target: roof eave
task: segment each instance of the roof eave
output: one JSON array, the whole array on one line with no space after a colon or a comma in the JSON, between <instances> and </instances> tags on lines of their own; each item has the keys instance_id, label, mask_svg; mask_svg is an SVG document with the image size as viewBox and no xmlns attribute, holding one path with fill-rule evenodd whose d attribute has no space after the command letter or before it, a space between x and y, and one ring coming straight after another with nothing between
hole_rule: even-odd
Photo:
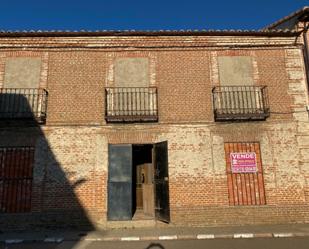
<instances>
[{"instance_id":1,"label":"roof eave","mask_svg":"<svg viewBox=\"0 0 309 249\"><path fill-rule=\"evenodd\" d=\"M0 37L78 37L83 36L87 37L108 36L253 36L276 37L286 37L297 36L300 32L293 31L289 30L273 30L269 31L243 30L209 30L193 31L189 30L179 31L171 31L167 30L159 31L133 31L128 31L28 31L0 31Z\"/></svg>"}]
</instances>

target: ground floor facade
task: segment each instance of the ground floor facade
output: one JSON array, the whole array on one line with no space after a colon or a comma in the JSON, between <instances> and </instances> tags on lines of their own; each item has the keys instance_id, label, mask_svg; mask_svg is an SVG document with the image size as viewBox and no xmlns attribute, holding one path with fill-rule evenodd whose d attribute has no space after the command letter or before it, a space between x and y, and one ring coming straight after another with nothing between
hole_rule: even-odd
<instances>
[{"instance_id":1,"label":"ground floor facade","mask_svg":"<svg viewBox=\"0 0 309 249\"><path fill-rule=\"evenodd\" d=\"M0 133L0 163L1 167L0 196L0 226L4 229L24 228L38 226L107 227L112 224L124 222L128 223L144 219L151 220L158 225L162 221L170 226L202 226L295 223L309 223L309 127L304 123L285 121L269 122L172 125L168 124L113 125L97 127L55 126L2 129Z\"/></svg>"}]
</instances>

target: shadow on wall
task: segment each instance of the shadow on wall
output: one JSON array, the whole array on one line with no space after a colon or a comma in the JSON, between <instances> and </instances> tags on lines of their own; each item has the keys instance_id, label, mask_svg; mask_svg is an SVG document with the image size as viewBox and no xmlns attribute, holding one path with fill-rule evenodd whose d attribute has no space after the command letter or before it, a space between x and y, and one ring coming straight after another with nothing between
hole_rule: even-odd
<instances>
[{"instance_id":1,"label":"shadow on wall","mask_svg":"<svg viewBox=\"0 0 309 249\"><path fill-rule=\"evenodd\" d=\"M80 230L94 230L94 227L75 193L76 189L82 186L88 181L87 176L80 178L72 167L69 172L65 172L62 166L57 160L39 124L40 122L44 122L45 114L42 108L47 102L39 96L28 96L24 94L2 94L0 93L0 228L2 231L7 230L29 230L47 228L74 228Z\"/></svg>"}]
</instances>

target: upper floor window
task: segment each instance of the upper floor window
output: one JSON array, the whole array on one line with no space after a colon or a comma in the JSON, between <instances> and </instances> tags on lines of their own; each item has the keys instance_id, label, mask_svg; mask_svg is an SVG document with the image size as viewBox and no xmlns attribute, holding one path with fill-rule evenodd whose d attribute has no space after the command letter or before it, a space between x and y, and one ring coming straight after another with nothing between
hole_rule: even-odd
<instances>
[{"instance_id":1,"label":"upper floor window","mask_svg":"<svg viewBox=\"0 0 309 249\"><path fill-rule=\"evenodd\" d=\"M105 117L107 122L156 122L158 119L157 96L157 87L150 87L149 64L149 59L144 57L140 58L117 58L114 63L114 87L107 87L105 90Z\"/></svg>"},{"instance_id":2,"label":"upper floor window","mask_svg":"<svg viewBox=\"0 0 309 249\"><path fill-rule=\"evenodd\" d=\"M253 75L253 69L252 58L249 56L219 56L218 58L219 76L220 86L251 86L254 84Z\"/></svg>"},{"instance_id":3,"label":"upper floor window","mask_svg":"<svg viewBox=\"0 0 309 249\"><path fill-rule=\"evenodd\" d=\"M114 86L117 87L149 87L150 83L149 68L149 59L145 57L135 58L129 58L126 57L122 58L116 58L114 64Z\"/></svg>"},{"instance_id":4,"label":"upper floor window","mask_svg":"<svg viewBox=\"0 0 309 249\"><path fill-rule=\"evenodd\" d=\"M6 88L39 88L40 77L41 71L41 58L34 57L11 57L6 59L5 65L4 86Z\"/></svg>"},{"instance_id":5,"label":"upper floor window","mask_svg":"<svg viewBox=\"0 0 309 249\"><path fill-rule=\"evenodd\" d=\"M269 115L269 111L267 91L267 86L254 86L252 60L250 56L222 56L218 58L219 74L220 86L214 87L213 90L213 102L215 121L239 120L265 120Z\"/></svg>"},{"instance_id":6,"label":"upper floor window","mask_svg":"<svg viewBox=\"0 0 309 249\"><path fill-rule=\"evenodd\" d=\"M0 90L0 119L28 119L35 120L41 123L46 121L47 95L47 91L39 88L41 69L41 58L16 57L18 58L6 58L5 71L3 86Z\"/></svg>"}]
</instances>

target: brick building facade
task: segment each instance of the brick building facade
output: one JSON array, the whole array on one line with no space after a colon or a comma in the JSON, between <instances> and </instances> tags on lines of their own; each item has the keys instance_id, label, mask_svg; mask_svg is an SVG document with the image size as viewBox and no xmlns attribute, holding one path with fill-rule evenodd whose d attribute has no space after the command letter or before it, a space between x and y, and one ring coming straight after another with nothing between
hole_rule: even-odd
<instances>
[{"instance_id":1,"label":"brick building facade","mask_svg":"<svg viewBox=\"0 0 309 249\"><path fill-rule=\"evenodd\" d=\"M107 32L0 32L0 202L0 227L5 228L19 228L42 225L109 226L142 224L163 225L162 220L172 225L231 225L309 222L309 151L308 95L304 43L301 35L303 31L292 29L288 31L271 29L262 31L213 31Z\"/></svg>"}]
</instances>

